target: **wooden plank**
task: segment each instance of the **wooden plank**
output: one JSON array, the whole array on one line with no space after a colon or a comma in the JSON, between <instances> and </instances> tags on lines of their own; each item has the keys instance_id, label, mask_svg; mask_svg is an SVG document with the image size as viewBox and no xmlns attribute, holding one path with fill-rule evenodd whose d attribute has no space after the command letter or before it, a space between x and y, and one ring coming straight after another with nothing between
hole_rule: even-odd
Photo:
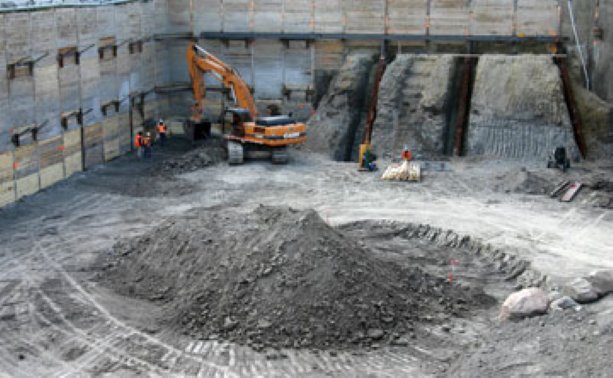
<instances>
[{"instance_id":1,"label":"wooden plank","mask_svg":"<svg viewBox=\"0 0 613 378\"><path fill-rule=\"evenodd\" d=\"M60 134L58 136L39 142L38 147L39 160L41 169L52 166L59 163L62 163L63 159L63 138Z\"/></svg>"},{"instance_id":2,"label":"wooden plank","mask_svg":"<svg viewBox=\"0 0 613 378\"><path fill-rule=\"evenodd\" d=\"M74 173L79 172L83 170L82 163L82 156L81 152L79 152L74 154L66 156L64 158L65 177L67 178L74 174Z\"/></svg>"},{"instance_id":3,"label":"wooden plank","mask_svg":"<svg viewBox=\"0 0 613 378\"><path fill-rule=\"evenodd\" d=\"M344 59L344 47L342 41L317 41L315 44L315 69L317 70L321 69L326 70L338 70L342 66Z\"/></svg>"},{"instance_id":4,"label":"wooden plank","mask_svg":"<svg viewBox=\"0 0 613 378\"><path fill-rule=\"evenodd\" d=\"M103 128L101 124L95 124L84 128L84 132L85 164L86 169L104 162L104 151L103 132Z\"/></svg>"},{"instance_id":5,"label":"wooden plank","mask_svg":"<svg viewBox=\"0 0 613 378\"><path fill-rule=\"evenodd\" d=\"M16 199L20 199L26 196L31 195L39 191L40 187L39 180L39 175L37 171L35 174L27 175L29 176L24 176L15 180L16 192Z\"/></svg>"},{"instance_id":6,"label":"wooden plank","mask_svg":"<svg viewBox=\"0 0 613 378\"><path fill-rule=\"evenodd\" d=\"M14 175L13 164L13 153L9 151L0 154L0 207L4 206L13 202L16 200L15 193Z\"/></svg>"},{"instance_id":7,"label":"wooden plank","mask_svg":"<svg viewBox=\"0 0 613 378\"><path fill-rule=\"evenodd\" d=\"M573 181L570 185L566 192L564 193L560 199L561 202L571 202L576 196L583 186L583 184L577 181Z\"/></svg>"},{"instance_id":8,"label":"wooden plank","mask_svg":"<svg viewBox=\"0 0 613 378\"><path fill-rule=\"evenodd\" d=\"M119 147L119 143L118 116L112 116L104 119L102 124L103 136L103 146L104 160L109 161L118 157L120 153ZM90 146L85 147L89 148Z\"/></svg>"},{"instance_id":9,"label":"wooden plank","mask_svg":"<svg viewBox=\"0 0 613 378\"><path fill-rule=\"evenodd\" d=\"M0 207L2 207L14 202L15 202L16 198L15 189L15 184L13 180L8 182L4 182L0 183Z\"/></svg>"},{"instance_id":10,"label":"wooden plank","mask_svg":"<svg viewBox=\"0 0 613 378\"><path fill-rule=\"evenodd\" d=\"M41 168L40 173L40 189L46 188L60 181L64 178L64 166L63 161L62 163L56 164L45 168Z\"/></svg>"},{"instance_id":11,"label":"wooden plank","mask_svg":"<svg viewBox=\"0 0 613 378\"><path fill-rule=\"evenodd\" d=\"M129 113L122 113L117 116L118 120L118 129L119 151L120 154L124 154L131 151L131 140L129 118ZM137 116L140 117L140 115Z\"/></svg>"},{"instance_id":12,"label":"wooden plank","mask_svg":"<svg viewBox=\"0 0 613 378\"><path fill-rule=\"evenodd\" d=\"M36 144L32 144L30 145L25 145L15 149L14 154L14 158L15 178L17 179L35 174L37 174L39 169L39 161L36 147Z\"/></svg>"},{"instance_id":13,"label":"wooden plank","mask_svg":"<svg viewBox=\"0 0 613 378\"><path fill-rule=\"evenodd\" d=\"M81 129L74 129L63 133L64 148L63 152L65 172L65 177L70 177L74 172L79 172L83 170L82 164L81 145Z\"/></svg>"}]
</instances>

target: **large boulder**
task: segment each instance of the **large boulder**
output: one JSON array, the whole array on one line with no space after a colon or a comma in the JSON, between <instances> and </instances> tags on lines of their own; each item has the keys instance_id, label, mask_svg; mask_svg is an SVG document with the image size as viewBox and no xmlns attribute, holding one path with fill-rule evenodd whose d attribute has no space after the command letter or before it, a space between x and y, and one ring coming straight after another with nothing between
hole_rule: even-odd
<instances>
[{"instance_id":1,"label":"large boulder","mask_svg":"<svg viewBox=\"0 0 613 378\"><path fill-rule=\"evenodd\" d=\"M570 282L564 287L563 291L565 295L567 295L579 303L589 303L595 301L600 297L598 292L591 283L591 282L584 278L576 278Z\"/></svg>"},{"instance_id":2,"label":"large boulder","mask_svg":"<svg viewBox=\"0 0 613 378\"><path fill-rule=\"evenodd\" d=\"M545 158L558 146L565 146L572 156L579 156L568 111L564 98L562 84L558 69L549 56L527 55L510 56L506 55L485 55L479 59L474 85L469 123L466 137L465 154L470 155L487 155L508 158Z\"/></svg>"},{"instance_id":3,"label":"large boulder","mask_svg":"<svg viewBox=\"0 0 613 378\"><path fill-rule=\"evenodd\" d=\"M599 296L603 296L613 292L613 270L601 270L592 272L585 278L592 286L596 292Z\"/></svg>"},{"instance_id":4,"label":"large boulder","mask_svg":"<svg viewBox=\"0 0 613 378\"><path fill-rule=\"evenodd\" d=\"M499 320L518 319L543 314L547 312L549 302L547 293L543 289L537 288L528 288L511 294L502 305Z\"/></svg>"}]
</instances>

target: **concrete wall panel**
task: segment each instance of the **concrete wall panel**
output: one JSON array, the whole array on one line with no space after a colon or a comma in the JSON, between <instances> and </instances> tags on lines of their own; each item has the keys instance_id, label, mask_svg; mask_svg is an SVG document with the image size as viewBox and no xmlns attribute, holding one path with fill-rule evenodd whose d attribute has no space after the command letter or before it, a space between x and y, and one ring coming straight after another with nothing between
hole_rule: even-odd
<instances>
[{"instance_id":1,"label":"concrete wall panel","mask_svg":"<svg viewBox=\"0 0 613 378\"><path fill-rule=\"evenodd\" d=\"M318 33L343 33L345 26L345 22L343 8L343 0L312 0L313 2L314 31Z\"/></svg>"},{"instance_id":2,"label":"concrete wall panel","mask_svg":"<svg viewBox=\"0 0 613 378\"><path fill-rule=\"evenodd\" d=\"M56 44L60 47L77 45L77 23L76 10L73 8L60 8L55 10L56 34Z\"/></svg>"},{"instance_id":3,"label":"concrete wall panel","mask_svg":"<svg viewBox=\"0 0 613 378\"><path fill-rule=\"evenodd\" d=\"M253 43L254 50L254 69L255 97L258 99L277 99L281 97L283 81L283 77L279 73L283 71L283 60L278 58L283 56L283 45L280 41L258 40Z\"/></svg>"},{"instance_id":4,"label":"concrete wall panel","mask_svg":"<svg viewBox=\"0 0 613 378\"><path fill-rule=\"evenodd\" d=\"M31 13L31 22L32 32L31 47L34 55L39 55L43 53L48 52L52 60L55 62L56 50L59 47L55 44L62 41L56 33L56 19L54 10L47 10L45 11L35 12Z\"/></svg>"},{"instance_id":5,"label":"concrete wall panel","mask_svg":"<svg viewBox=\"0 0 613 378\"><path fill-rule=\"evenodd\" d=\"M97 15L99 8L82 8L76 13L77 31L79 46L80 49L84 49L97 42L98 38L98 28Z\"/></svg>"},{"instance_id":6,"label":"concrete wall panel","mask_svg":"<svg viewBox=\"0 0 613 378\"><path fill-rule=\"evenodd\" d=\"M472 13L470 34L474 35L511 35L513 32L513 27L514 11L513 0L473 0L471 3L471 13Z\"/></svg>"},{"instance_id":7,"label":"concrete wall panel","mask_svg":"<svg viewBox=\"0 0 613 378\"><path fill-rule=\"evenodd\" d=\"M386 5L384 0L355 0L351 1L345 1L345 7L346 23L345 30L349 33L364 33L379 34L385 32L385 9Z\"/></svg>"},{"instance_id":8,"label":"concrete wall panel","mask_svg":"<svg viewBox=\"0 0 613 378\"><path fill-rule=\"evenodd\" d=\"M431 0L430 17L430 34L435 35L465 35L469 33L470 10L465 0Z\"/></svg>"},{"instance_id":9,"label":"concrete wall panel","mask_svg":"<svg viewBox=\"0 0 613 378\"><path fill-rule=\"evenodd\" d=\"M39 140L44 140L53 136L61 134L59 92L58 69L57 64L49 64L51 65L38 66L34 72L35 90L35 107L34 105L36 123L40 124L45 123L39 132L38 136Z\"/></svg>"},{"instance_id":10,"label":"concrete wall panel","mask_svg":"<svg viewBox=\"0 0 613 378\"><path fill-rule=\"evenodd\" d=\"M4 16L5 32L5 49L8 63L12 63L22 58L31 56L31 47L30 43L31 37L30 13L13 13Z\"/></svg>"},{"instance_id":11,"label":"concrete wall panel","mask_svg":"<svg viewBox=\"0 0 613 378\"><path fill-rule=\"evenodd\" d=\"M419 35L425 33L427 10L427 2L422 0L388 0L388 32L391 34L415 34Z\"/></svg>"},{"instance_id":12,"label":"concrete wall panel","mask_svg":"<svg viewBox=\"0 0 613 378\"><path fill-rule=\"evenodd\" d=\"M308 32L312 32L314 25L313 19L314 15L314 0L284 0L283 9L284 7L283 18L283 30L285 33Z\"/></svg>"},{"instance_id":13,"label":"concrete wall panel","mask_svg":"<svg viewBox=\"0 0 613 378\"><path fill-rule=\"evenodd\" d=\"M250 0L223 0L223 31L228 32L243 32L252 30L251 19L251 9Z\"/></svg>"},{"instance_id":14,"label":"concrete wall panel","mask_svg":"<svg viewBox=\"0 0 613 378\"><path fill-rule=\"evenodd\" d=\"M254 0L253 25L253 31L260 32L281 32L283 28L283 0Z\"/></svg>"},{"instance_id":15,"label":"concrete wall panel","mask_svg":"<svg viewBox=\"0 0 613 378\"><path fill-rule=\"evenodd\" d=\"M542 0L537 2L525 0L519 0L517 6L517 34L529 36L538 35L558 35L559 21L558 0Z\"/></svg>"},{"instance_id":16,"label":"concrete wall panel","mask_svg":"<svg viewBox=\"0 0 613 378\"><path fill-rule=\"evenodd\" d=\"M191 10L190 5L193 1L177 0L166 0L168 9L167 17L168 21L167 32L174 33L187 32L191 31Z\"/></svg>"},{"instance_id":17,"label":"concrete wall panel","mask_svg":"<svg viewBox=\"0 0 613 378\"><path fill-rule=\"evenodd\" d=\"M198 0L194 2L194 12L193 16L194 20L194 33L197 35L204 31L208 31L217 32L222 31L223 18L222 7L222 0Z\"/></svg>"}]
</instances>

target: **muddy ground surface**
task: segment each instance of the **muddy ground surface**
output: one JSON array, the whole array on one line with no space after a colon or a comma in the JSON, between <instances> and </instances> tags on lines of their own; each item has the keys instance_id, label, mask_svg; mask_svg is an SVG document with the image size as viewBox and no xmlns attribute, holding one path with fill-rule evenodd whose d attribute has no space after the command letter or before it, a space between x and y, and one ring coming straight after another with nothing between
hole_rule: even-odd
<instances>
[{"instance_id":1,"label":"muddy ground surface","mask_svg":"<svg viewBox=\"0 0 613 378\"><path fill-rule=\"evenodd\" d=\"M611 321L612 303L608 297L577 312L573 310L521 322L498 324L498 306L511 291L528 283L542 281L553 286L597 268L613 268L611 253L612 210L594 206L594 193L608 192L606 183L581 193L576 201L568 205L538 194L529 194L508 184L508 178L525 170L552 180L595 177L607 183L613 169L610 163L585 163L564 174L542 168L543 164L478 160L451 161L424 172L424 182L415 184L381 182L376 175L356 172L354 164L332 162L321 156L292 150L292 162L286 166L274 166L266 161L256 161L234 168L221 163L180 175L159 175L161 161L181 156L187 146L175 139L169 148L154 152L153 162L139 162L131 155L74 177L0 211L0 371L10 376L132 376L144 373L151 376L187 375L192 376L449 376L575 375L605 376L611 371L609 349L613 332ZM447 314L415 323L400 345L378 345L354 349L265 348L260 352L219 337L216 341L182 333L164 323L168 319L164 304L129 295L101 284L98 278L107 267L101 262L113 256L118 241L142 237L174 217L183 217L193 211L213 213L228 208L247 217L260 205L289 206L302 211L315 209L323 221L355 239L358 246L378 261L388 261L407 269L417 266L430 276L445 280L452 272L454 284L481 289L498 304L466 308L469 313ZM420 226L439 231L405 232L401 229Z\"/></svg>"}]
</instances>

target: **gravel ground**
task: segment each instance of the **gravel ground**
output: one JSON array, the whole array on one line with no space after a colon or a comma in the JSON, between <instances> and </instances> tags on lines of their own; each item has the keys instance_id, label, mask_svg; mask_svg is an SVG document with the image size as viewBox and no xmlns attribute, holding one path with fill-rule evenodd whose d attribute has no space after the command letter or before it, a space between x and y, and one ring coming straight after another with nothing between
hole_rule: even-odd
<instances>
[{"instance_id":1,"label":"gravel ground","mask_svg":"<svg viewBox=\"0 0 613 378\"><path fill-rule=\"evenodd\" d=\"M376 175L357 172L354 164L334 163L318 155L292 151L292 162L286 166L274 166L264 160L232 168L222 163L182 175L153 179L161 161L184 154L183 144L173 140L169 148L155 152L153 162L142 162L129 155L102 167L80 174L0 211L0 372L12 376L86 375L213 376L439 376L443 375L504 376L555 374L565 376L606 376L609 372L610 321L612 305L609 297L582 309L514 323L497 323L498 306L474 309L466 316L416 323L409 345L362 348L351 351L331 349L319 352L290 348L258 351L222 340L205 340L164 326L165 308L158 303L120 295L95 281L105 268L100 257L111 256L118 241L142 236L165 224L168 218L184 216L194 209L204 209L207 214L229 208L248 217L258 206L290 206L301 211L313 208L329 226L337 227L361 221L411 223L454 232L490 248L479 248L486 260L475 259L456 248L447 248L466 264L457 266L458 284L478 284L500 304L517 284L498 270L482 270L478 267L502 263L492 258L501 252L528 262L530 270L544 274L553 285L598 268L613 268L611 249L612 210L595 206L591 190L582 191L574 203L564 204L545 196L495 189L500 180L524 169L552 180L593 177L604 182L611 177L612 163L581 163L565 174L540 167L543 163L507 162L471 159L449 161L445 172L426 171L421 184L381 182ZM431 257L428 251L446 250L427 246L427 233L412 246L399 234L378 239L364 234L361 241L376 255L400 264ZM448 256L432 254L441 257L424 264L426 273L445 279L450 269ZM398 252L398 245L407 255Z\"/></svg>"}]
</instances>

